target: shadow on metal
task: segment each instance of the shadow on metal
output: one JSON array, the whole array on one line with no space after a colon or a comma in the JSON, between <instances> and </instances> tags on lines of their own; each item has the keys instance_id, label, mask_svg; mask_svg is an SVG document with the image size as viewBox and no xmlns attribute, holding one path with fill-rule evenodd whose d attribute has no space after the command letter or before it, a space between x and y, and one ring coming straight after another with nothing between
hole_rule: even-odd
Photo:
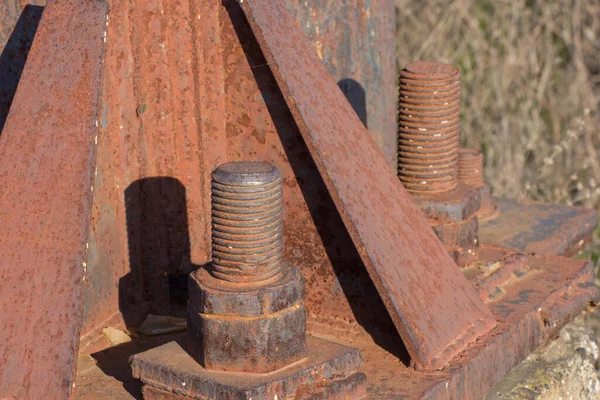
<instances>
[{"instance_id":1,"label":"shadow on metal","mask_svg":"<svg viewBox=\"0 0 600 400\"><path fill-rule=\"evenodd\" d=\"M373 338L378 345L397 356L407 366L410 358L376 289L363 264L310 154L274 77L238 2L225 0L224 4L228 12L262 95L302 192L304 198L335 272L339 286L348 300L357 321ZM343 80L345 87L353 89L349 93L355 100L356 110L364 109L364 116L366 121L366 108L364 91L357 82L349 84L348 80ZM361 106L360 96L355 96L361 89L363 94Z\"/></svg>"},{"instance_id":2,"label":"shadow on metal","mask_svg":"<svg viewBox=\"0 0 600 400\"><path fill-rule=\"evenodd\" d=\"M133 399L139 400L143 399L141 389L143 385L141 381L133 377L131 368L129 362L130 357L136 354L155 348L172 341L177 341L185 348L185 333L173 333L164 335L152 336L143 336L131 342L108 348L104 350L91 354L91 356L95 361L98 368L107 376L111 377L122 383L123 389L129 393ZM113 392L108 392L100 385L95 385L89 390L99 390L98 397L111 398ZM87 394L93 399L93 392Z\"/></svg>"},{"instance_id":3,"label":"shadow on metal","mask_svg":"<svg viewBox=\"0 0 600 400\"><path fill-rule=\"evenodd\" d=\"M186 188L178 179L167 177L151 177L137 180L128 186L124 193L125 199L129 256L131 271L119 280L119 307L127 327L135 327L140 325L149 313L160 315L172 315L184 318L188 295L187 291L189 271L199 268L190 262L190 243ZM130 342L91 354L102 372L122 383L124 389L136 399L142 399L140 380L133 379L128 357L178 338L182 334L169 334L149 337L144 336Z\"/></svg>"},{"instance_id":4,"label":"shadow on metal","mask_svg":"<svg viewBox=\"0 0 600 400\"><path fill-rule=\"evenodd\" d=\"M126 215L129 253L131 271L119 281L119 307L128 328L138 326L144 321L148 313L184 317L187 298L187 283L188 275L194 267L190 260L190 242L187 210L186 189L178 179L167 177L153 177L136 180L125 190Z\"/></svg>"},{"instance_id":5,"label":"shadow on metal","mask_svg":"<svg viewBox=\"0 0 600 400\"><path fill-rule=\"evenodd\" d=\"M4 126L24 68L29 54L30 49L45 7L32 5L27 5L24 8L16 24L12 33L0 55L0 135Z\"/></svg>"},{"instance_id":6,"label":"shadow on metal","mask_svg":"<svg viewBox=\"0 0 600 400\"><path fill-rule=\"evenodd\" d=\"M366 93L362 85L354 79L347 78L338 82L338 86L341 90L348 101L367 130L368 128L368 120L366 98Z\"/></svg>"}]
</instances>

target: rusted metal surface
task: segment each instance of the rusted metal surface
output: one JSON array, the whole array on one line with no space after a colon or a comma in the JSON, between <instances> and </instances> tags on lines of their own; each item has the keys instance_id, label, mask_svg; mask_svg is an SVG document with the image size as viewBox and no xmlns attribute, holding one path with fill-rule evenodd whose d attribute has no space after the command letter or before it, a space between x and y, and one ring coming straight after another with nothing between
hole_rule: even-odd
<instances>
[{"instance_id":1,"label":"rusted metal surface","mask_svg":"<svg viewBox=\"0 0 600 400\"><path fill-rule=\"evenodd\" d=\"M480 240L485 243L512 248L527 253L563 255L574 255L588 244L592 233L598 224L598 210L588 209L551 204L533 203L519 203L507 200L498 200L499 212L495 218L482 221L480 225Z\"/></svg>"},{"instance_id":2,"label":"rusted metal surface","mask_svg":"<svg viewBox=\"0 0 600 400\"><path fill-rule=\"evenodd\" d=\"M196 361L206 369L231 372L268 373L285 367L306 357L306 311L304 305L304 284L302 276L294 266L282 262L283 206L282 180L279 171L271 164L259 162L236 162L221 165L212 174L212 262L193 272L189 278L190 295L188 303L188 349Z\"/></svg>"},{"instance_id":3,"label":"rusted metal surface","mask_svg":"<svg viewBox=\"0 0 600 400\"><path fill-rule=\"evenodd\" d=\"M15 31L15 28L19 19L25 17L27 24L24 25L36 24L34 20L29 20L29 14L25 13L24 12L27 6L33 6L44 7L48 1L44 0L3 0L0 4L0 52L2 52L6 44ZM17 29L18 34L24 31Z\"/></svg>"},{"instance_id":4,"label":"rusted metal surface","mask_svg":"<svg viewBox=\"0 0 600 400\"><path fill-rule=\"evenodd\" d=\"M280 398L307 399L314 395L319 399L362 399L366 391L366 376L358 371L362 363L361 357L358 350L312 337L307 337L308 353L307 358L289 367L270 374L235 374L206 370L193 360L178 342L172 342L132 357L132 367L134 376L142 380L145 385L188 398L199 399L211 398L216 399L226 398L235 399L269 399ZM178 399L174 396L165 399Z\"/></svg>"},{"instance_id":5,"label":"rusted metal surface","mask_svg":"<svg viewBox=\"0 0 600 400\"><path fill-rule=\"evenodd\" d=\"M362 325L392 325L348 236L265 61L235 1L194 0L190 2L137 0L133 1L111 1L103 79L102 113L88 265L86 278L83 332L92 336L116 313L123 313L126 324L136 326L147 312L175 313L178 309L171 299L168 277L180 279L190 265L202 265L210 260L210 172L223 161L262 160L275 164L282 173L287 217L284 221L285 258L301 269L310 286L306 298L313 325L329 330L333 324L363 335ZM313 47L320 49L327 68L350 96L356 110L366 110L369 130L379 145L385 146L387 160L395 162L395 110L394 1L348 0L341 1L289 0L289 6L313 42Z\"/></svg>"},{"instance_id":6,"label":"rusted metal surface","mask_svg":"<svg viewBox=\"0 0 600 400\"><path fill-rule=\"evenodd\" d=\"M458 185L455 190L442 194L430 194L432 195L423 194L414 197L421 210L432 225L441 225L461 222L469 219L476 213L480 206L480 197L477 191L465 185Z\"/></svg>"},{"instance_id":7,"label":"rusted metal surface","mask_svg":"<svg viewBox=\"0 0 600 400\"><path fill-rule=\"evenodd\" d=\"M219 74L215 72L210 79L205 75L201 46L212 37L211 30L218 21L211 12L216 8L207 6L202 11L200 2L165 2L164 6L153 1L111 1L102 84L102 114L98 146L98 156L88 262L84 292L83 333L93 335L116 313L122 313L125 325L136 326L143 321L147 313L164 314L173 312L169 280L191 272L194 263L201 264L208 260L210 252L210 172L214 166L212 155L205 156L204 132L208 148L222 140L215 132L222 132L218 123L209 121L211 107L218 108L221 103L211 97L211 93L221 93ZM205 130L205 126L213 124L215 130ZM196 20L196 15L203 15L206 20ZM217 54L213 52L206 53L207 57Z\"/></svg>"},{"instance_id":8,"label":"rusted metal surface","mask_svg":"<svg viewBox=\"0 0 600 400\"><path fill-rule=\"evenodd\" d=\"M447 371L425 372L406 368L398 358L406 362L408 357L389 343L400 343L375 290L357 256L293 121L266 63L255 43L241 13L233 1L227 8L211 3L201 4L200 20L196 26L194 8L178 22L195 30L204 59L197 62L198 84L207 89L202 92L201 140L204 156L198 163L209 171L215 166L216 160L260 159L270 161L280 168L283 176L286 217L284 221L285 257L299 265L307 281L307 302L309 330L333 335L337 340L360 347L368 360L365 370L369 375L372 398L407 396L416 398L428 395L445 398L450 390L461 398L478 398L513 365L523 358L533 348L551 335L534 316L533 308L544 303L542 291L536 291L530 304L511 304L520 296L497 300L501 306L516 308L513 321L524 320L512 328L507 324L498 342L487 336L480 354L467 359L463 365L451 364L453 373ZM113 86L107 85L107 121L106 128L114 133L105 144L105 159L124 167L112 153L125 155L119 134L119 121L137 120L148 119L145 124L160 127L161 114L148 113L149 107L138 117L135 113L138 102L128 103L116 93L127 88L117 74L111 74ZM578 312L594 294L587 284L594 277L590 271L577 276L577 268L556 262L553 271L563 270L564 275L554 275L545 289L562 296L567 281L581 290L576 297L565 296L555 320L557 326L565 323L572 314ZM135 5L115 4L124 15L117 13L112 41L129 31L128 21L139 21L141 34L132 42L137 43L152 35L143 27L160 25L158 16L149 24L147 13L141 12L130 20L128 12L146 6L140 1ZM210 190L207 174L200 179L193 170L163 168L154 174L164 175L173 171L187 191L185 196L193 202L195 187L204 185L207 194ZM189 212L194 253L202 251L208 257L210 237L206 234L203 248L192 232L209 221L205 203L201 213ZM105 181L111 194L97 215L110 215L110 201L118 205L123 192L123 177L107 174ZM137 64L128 64L129 52L106 58L106 63L121 66L125 72ZM147 170L163 163L157 155L150 160L143 152L128 162L141 161ZM136 135L132 128L133 135L127 139L133 148L150 140ZM163 10L165 21L183 11L172 5ZM137 85L144 91L158 80L148 78ZM146 53L138 50L136 56L142 65ZM118 43L122 50L128 48L128 42L121 39ZM222 43L221 54L216 54L214 43ZM180 34L178 44L184 45L186 36ZM154 99L153 108L166 99ZM106 259L116 253L100 252ZM229 133L225 139L219 134L221 129ZM173 52L170 59L175 62L179 53ZM113 164L98 165L106 171ZM195 264L203 259L192 254ZM515 353L507 353L505 348L515 348ZM169 198L168 194L158 191L158 195ZM109 50L112 44L109 26ZM106 217L105 226L109 226L110 219ZM115 223L117 229L126 229Z\"/></svg>"},{"instance_id":9,"label":"rusted metal surface","mask_svg":"<svg viewBox=\"0 0 600 400\"><path fill-rule=\"evenodd\" d=\"M430 193L422 192L413 197L427 218L429 223L436 234L456 263L461 267L476 261L479 246L478 231L478 220L477 213L481 206L481 192L465 184L459 183L453 190L441 193Z\"/></svg>"},{"instance_id":10,"label":"rusted metal surface","mask_svg":"<svg viewBox=\"0 0 600 400\"><path fill-rule=\"evenodd\" d=\"M153 2L138 0L134 2L111 2L104 68L101 129L98 145L98 164L86 280L83 331L91 342L102 326L118 324L113 315L125 310L125 324L138 325L149 310L163 311L168 283L155 285L161 293L144 292L128 284L134 276L138 283L148 282L142 254L155 254L153 267L158 281L164 280L164 275L179 274L187 253L193 265L203 265L210 257L210 173L218 164L230 160L266 160L277 166L283 175L285 213L284 226L284 258L301 269L307 288L307 323L313 332L370 340L371 336L396 352L404 354L401 341L349 237L272 75L237 2L194 1L189 4L163 0L164 7L157 12ZM359 54L353 46L344 46L343 54L353 54L349 60L340 61L334 55L329 58L333 64L344 63L365 76L371 68L393 77L396 72L384 72L394 67L393 42L392 1L342 1L330 6L351 13L364 9L362 21L372 28L363 42L370 50ZM341 35L352 39L367 34L357 26L338 23L344 19L335 13L327 13L320 24L328 29L327 40L317 35L326 52ZM154 243L179 243L177 247L153 245ZM379 103L371 101L370 106L386 108ZM293 9L300 15L310 14L300 9Z\"/></svg>"},{"instance_id":11,"label":"rusted metal surface","mask_svg":"<svg viewBox=\"0 0 600 400\"><path fill-rule=\"evenodd\" d=\"M82 304L82 281L86 264L86 250L92 194L97 124L103 36L106 23L106 4L101 1L56 0L46 8L2 134L0 173L0 183L3 189L0 198L0 311L0 398L68 398L72 389L79 338Z\"/></svg>"},{"instance_id":12,"label":"rusted metal surface","mask_svg":"<svg viewBox=\"0 0 600 400\"><path fill-rule=\"evenodd\" d=\"M265 61L235 1L215 2L196 0L188 3L110 0L111 13L103 75L97 175L93 184L80 177L87 171L94 126L85 122L94 99L76 77L84 76L91 81L100 73L92 69L78 70L79 65L96 65L102 45L101 19L95 22L79 15L104 3L83 4L58 0L48 9L77 28L67 32L40 27L41 39L53 36L70 44L33 50L28 61L53 77L67 75L69 79L32 82L34 73L25 71L21 92L47 93L44 88L52 86L52 97L17 97L14 104L19 116L10 118L0 145L8 165L0 165L5 191L3 197L5 244L20 248L27 259L10 252L0 255L2 280L10 267L10 276L0 290L18 299L0 305L19 321L1 329L4 344L12 346L11 363L17 354L26 368L1 371L0 391L11 377L32 371L17 397L66 397L71 384L76 337L73 332L78 311L75 291L86 267L85 333L91 333L130 302L138 318L163 303L169 313L173 288L163 274L179 277L207 259L210 253L209 171L222 161L243 159L269 160L281 169L284 185L286 258L299 265L307 281L308 324L311 330L332 335L344 343L354 343L366 354L372 399L398 396L440 398L456 393L458 398L477 398L509 368L581 310L595 294L592 269L581 262L550 258L524 264L503 259L504 269L482 269L487 275L475 274L472 283L501 323L493 332L451 361L444 371L416 371L401 364L409 358L389 343L400 344L379 296L364 269ZM358 6L349 2L328 2L322 19L336 22L335 10L360 19L359 24L303 24L332 72L341 62L332 54L356 54L354 46L370 49L345 67L370 75L369 65L376 69L393 58L393 52L369 44L386 42L379 33L389 28L387 15L381 20L382 9L394 10L392 2L363 2ZM572 216L565 208L544 214L564 217L559 225L536 220L531 225L543 228L539 234L532 230L515 240L500 223L497 234L526 248L544 236L542 250L571 252L582 243L598 220L593 212L580 210ZM119 381L126 377L100 363L109 376L76 389L79 397L97 398L110 393L110 398L131 398ZM365 107L359 103L363 92L350 79L339 84L364 124L366 108L380 106L368 99ZM95 187L88 262L84 255L86 203L80 187ZM66 107L42 108L58 98L70 97ZM311 7L294 9L298 14L317 15L324 9ZM35 173L10 181L22 167ZM131 348L123 348L119 364L126 364ZM333 52L339 31L344 32L343 45ZM25 289L37 292L35 298L21 297ZM49 383L60 386L60 395L46 388ZM23 116L38 116L31 128ZM85 37L98 27L97 41ZM79 179L69 174L79 162ZM11 227L18 222L26 221L17 233ZM48 314L40 311L50 303L55 307ZM367 39L352 39L359 30ZM51 296L37 296L43 287ZM67 113L75 103L77 115ZM374 87L367 85L367 100ZM541 317L532 310L542 309Z\"/></svg>"},{"instance_id":13,"label":"rusted metal surface","mask_svg":"<svg viewBox=\"0 0 600 400\"><path fill-rule=\"evenodd\" d=\"M396 165L396 118L397 96L396 87L397 81L395 49L396 44L395 5L393 1L382 0L285 0L287 5L329 72L333 77L359 117L369 131L390 165Z\"/></svg>"},{"instance_id":14,"label":"rusted metal surface","mask_svg":"<svg viewBox=\"0 0 600 400\"><path fill-rule=\"evenodd\" d=\"M562 326L588 306L590 301L598 299L598 289L593 285L594 277L593 266L590 262L559 257L529 257L530 273L504 288L503 296L486 303L499 322L496 328L449 363L443 371L424 373L406 368L382 349L372 345L360 346L365 362L364 370L369 382L369 398L376 399L398 398L421 399L479 399L512 368L537 347L554 338ZM489 248L485 246L480 251L480 261L499 261L508 249Z\"/></svg>"},{"instance_id":15,"label":"rusted metal surface","mask_svg":"<svg viewBox=\"0 0 600 400\"><path fill-rule=\"evenodd\" d=\"M244 11L307 145L361 257L414 361L424 368L441 368L448 360L483 333L494 326L495 322L453 262L404 188L372 140L299 29L295 27L292 17L285 5L275 1L247 0L241 4Z\"/></svg>"},{"instance_id":16,"label":"rusted metal surface","mask_svg":"<svg viewBox=\"0 0 600 400\"><path fill-rule=\"evenodd\" d=\"M487 265L502 264L509 268L506 275L501 268L486 268L467 272L470 282L475 286L499 322L498 326L453 360L442 371L422 371L409 367L377 342L377 338L360 339L341 333L335 339L341 343L359 348L365 361L359 371L366 375L368 388L367 399L442 399L455 398L469 400L479 399L512 368L537 347L554 338L562 326L588 306L590 302L598 300L598 289L593 285L594 279L593 265L586 261L550 256L523 256L509 249L485 246L480 250L480 263ZM132 343L132 348L111 348L95 356L102 367L116 375L118 368L106 369L109 364L108 355L112 354L114 359L126 362L129 354L135 354L157 346L143 342L157 338L140 338ZM179 380L177 376L167 374L165 370L147 368L146 373L150 372L162 382L172 382L164 389L178 391L183 389L182 381L189 387L189 381ZM174 364L193 372L199 367L184 351L163 352L165 363L159 360L156 364L171 365L172 354L180 354L188 361ZM112 379L112 383L106 380L106 391L119 399L115 384L120 387L123 398L135 398L139 392L133 391L127 396L121 383ZM246 382L250 375L226 374L233 380L237 377L236 382ZM126 387L135 387L135 381L123 380ZM160 354L161 348L156 348L152 354ZM97 397L78 396L89 400Z\"/></svg>"},{"instance_id":17,"label":"rusted metal surface","mask_svg":"<svg viewBox=\"0 0 600 400\"><path fill-rule=\"evenodd\" d=\"M476 263L471 264L467 268L463 269L463 273L468 277L478 291L481 298L486 302L498 299L505 294L504 287L522 278L531 271L531 267L529 263L529 259L527 255L520 253L515 253L505 250L497 252L503 253L499 260L492 258L492 261Z\"/></svg>"},{"instance_id":18,"label":"rusted metal surface","mask_svg":"<svg viewBox=\"0 0 600 400\"><path fill-rule=\"evenodd\" d=\"M477 252L479 247L478 230L478 221L476 216L472 216L464 221L446 224L432 225L434 231L440 240L446 247L449 252L458 265L462 267L470 264L476 261L477 257Z\"/></svg>"},{"instance_id":19,"label":"rusted metal surface","mask_svg":"<svg viewBox=\"0 0 600 400\"><path fill-rule=\"evenodd\" d=\"M302 278L298 271L290 265L285 265L280 278L271 283L252 288L246 286L239 288L216 279L202 269L192 274L190 285L197 286L194 290L200 294L198 302L191 298L188 304L188 350L195 360L209 370L252 373L269 373L292 364L306 356L306 313L303 302L304 287ZM247 312L248 306L255 302L260 302L262 307L258 312ZM219 309L234 310L230 313L219 312Z\"/></svg>"},{"instance_id":20,"label":"rusted metal surface","mask_svg":"<svg viewBox=\"0 0 600 400\"><path fill-rule=\"evenodd\" d=\"M480 150L465 148L460 148L458 152L458 180L461 182L479 189L484 186L483 173L483 155Z\"/></svg>"},{"instance_id":21,"label":"rusted metal surface","mask_svg":"<svg viewBox=\"0 0 600 400\"><path fill-rule=\"evenodd\" d=\"M23 70L38 26L41 18L45 1L4 0L0 5L0 134L3 128Z\"/></svg>"},{"instance_id":22,"label":"rusted metal surface","mask_svg":"<svg viewBox=\"0 0 600 400\"><path fill-rule=\"evenodd\" d=\"M418 194L424 191L428 194L446 192L454 190L457 184L457 168L460 126L460 75L458 69L450 65L427 61L415 61L400 72L398 140L398 176L409 193Z\"/></svg>"}]
</instances>

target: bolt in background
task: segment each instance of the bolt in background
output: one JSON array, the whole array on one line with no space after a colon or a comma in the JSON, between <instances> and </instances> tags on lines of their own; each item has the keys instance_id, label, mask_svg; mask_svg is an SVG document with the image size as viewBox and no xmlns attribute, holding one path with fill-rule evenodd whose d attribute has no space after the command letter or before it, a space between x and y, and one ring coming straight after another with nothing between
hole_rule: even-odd
<instances>
[{"instance_id":1,"label":"bolt in background","mask_svg":"<svg viewBox=\"0 0 600 400\"><path fill-rule=\"evenodd\" d=\"M457 187L457 169L460 123L460 76L458 70L450 65L426 61L415 61L400 72L399 120L398 135L398 176L407 190L413 194L449 192Z\"/></svg>"},{"instance_id":2,"label":"bolt in background","mask_svg":"<svg viewBox=\"0 0 600 400\"><path fill-rule=\"evenodd\" d=\"M475 188L480 188L485 186L483 174L483 156L481 151L479 150L467 148L460 148L458 155L458 181L462 183L466 184Z\"/></svg>"}]
</instances>

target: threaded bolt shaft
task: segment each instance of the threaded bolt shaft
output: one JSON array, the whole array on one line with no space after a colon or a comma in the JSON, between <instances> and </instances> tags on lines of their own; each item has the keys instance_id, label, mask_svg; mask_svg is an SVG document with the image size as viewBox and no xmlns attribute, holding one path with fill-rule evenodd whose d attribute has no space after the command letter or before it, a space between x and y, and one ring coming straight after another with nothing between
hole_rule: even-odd
<instances>
[{"instance_id":1,"label":"threaded bolt shaft","mask_svg":"<svg viewBox=\"0 0 600 400\"><path fill-rule=\"evenodd\" d=\"M458 181L473 187L478 188L484 187L483 168L483 156L480 150L465 148L460 148L458 155Z\"/></svg>"},{"instance_id":2,"label":"threaded bolt shaft","mask_svg":"<svg viewBox=\"0 0 600 400\"><path fill-rule=\"evenodd\" d=\"M460 75L458 69L450 65L426 61L416 61L407 66L400 74L399 126L398 133L398 175L405 188L413 194L449 192L457 187L457 168L460 125Z\"/></svg>"},{"instance_id":3,"label":"threaded bolt shaft","mask_svg":"<svg viewBox=\"0 0 600 400\"><path fill-rule=\"evenodd\" d=\"M281 175L275 167L267 163L257 162L235 162L222 165L212 173L212 275L219 279L236 283L262 284L276 279L282 274L283 238L283 221L282 214L283 204Z\"/></svg>"}]
</instances>

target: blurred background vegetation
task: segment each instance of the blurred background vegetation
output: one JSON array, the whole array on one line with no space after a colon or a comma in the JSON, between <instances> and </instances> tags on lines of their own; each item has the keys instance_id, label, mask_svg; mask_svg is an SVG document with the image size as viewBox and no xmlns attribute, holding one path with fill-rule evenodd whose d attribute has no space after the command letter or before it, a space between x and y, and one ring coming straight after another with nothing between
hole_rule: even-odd
<instances>
[{"instance_id":1,"label":"blurred background vegetation","mask_svg":"<svg viewBox=\"0 0 600 400\"><path fill-rule=\"evenodd\" d=\"M419 59L433 60L453 64L461 71L461 141L463 146L481 148L485 158L485 176L495 195L521 200L526 199L597 208L600 203L600 0L396 0L398 68L402 68L412 61ZM597 250L587 254L597 259Z\"/></svg>"}]
</instances>

